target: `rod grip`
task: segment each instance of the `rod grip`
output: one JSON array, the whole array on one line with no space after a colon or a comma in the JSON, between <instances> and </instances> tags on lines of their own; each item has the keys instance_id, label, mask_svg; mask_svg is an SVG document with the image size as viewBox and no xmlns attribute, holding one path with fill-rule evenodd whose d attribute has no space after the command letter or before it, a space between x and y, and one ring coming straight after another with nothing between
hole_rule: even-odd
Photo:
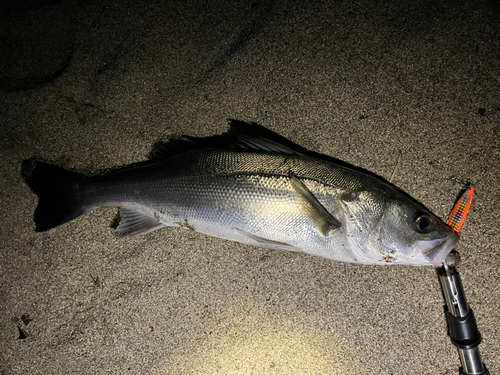
<instances>
[{"instance_id":1,"label":"rod grip","mask_svg":"<svg viewBox=\"0 0 500 375\"><path fill-rule=\"evenodd\" d=\"M482 342L482 338L477 326L474 314L472 309L469 309L468 313L462 317L455 316L448 311L447 316L450 338L453 344L458 348L466 350L475 348Z\"/></svg>"},{"instance_id":2,"label":"rod grip","mask_svg":"<svg viewBox=\"0 0 500 375\"><path fill-rule=\"evenodd\" d=\"M473 375L490 375L490 374L489 370L485 367L484 368L483 372L482 372L479 374L477 373ZM459 375L472 375L468 373L465 373L462 367L461 366L459 370Z\"/></svg>"}]
</instances>

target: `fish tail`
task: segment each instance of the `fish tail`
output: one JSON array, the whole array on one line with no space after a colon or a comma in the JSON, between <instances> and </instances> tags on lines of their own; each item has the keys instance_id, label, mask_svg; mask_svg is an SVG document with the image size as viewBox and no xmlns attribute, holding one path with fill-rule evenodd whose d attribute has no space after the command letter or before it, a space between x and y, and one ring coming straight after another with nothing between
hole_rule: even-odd
<instances>
[{"instance_id":1,"label":"fish tail","mask_svg":"<svg viewBox=\"0 0 500 375\"><path fill-rule=\"evenodd\" d=\"M22 174L27 184L31 189L39 198L39 202L34 214L34 220L37 232L43 232L70 221L89 211L81 203L78 191L78 183L85 175L65 170L60 167L32 159L28 159L23 162L22 167Z\"/></svg>"}]
</instances>

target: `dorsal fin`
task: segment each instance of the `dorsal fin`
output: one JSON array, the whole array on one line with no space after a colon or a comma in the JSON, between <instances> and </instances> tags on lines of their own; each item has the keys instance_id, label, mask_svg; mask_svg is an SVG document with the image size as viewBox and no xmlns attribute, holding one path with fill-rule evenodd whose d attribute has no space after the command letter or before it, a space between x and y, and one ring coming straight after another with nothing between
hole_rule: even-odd
<instances>
[{"instance_id":1,"label":"dorsal fin","mask_svg":"<svg viewBox=\"0 0 500 375\"><path fill-rule=\"evenodd\" d=\"M274 132L255 123L247 123L236 120L228 120L228 124L230 125L230 129L225 135L232 140L232 148L241 149L249 149L269 152L291 154L301 155L303 153L298 150L300 147L294 144L285 138Z\"/></svg>"},{"instance_id":2,"label":"dorsal fin","mask_svg":"<svg viewBox=\"0 0 500 375\"><path fill-rule=\"evenodd\" d=\"M255 123L248 123L236 120L227 120L230 127L228 131L220 135L205 137L200 137L184 136L165 142L156 142L148 158L151 160L164 160L181 153L197 150L210 149L226 149L262 151L273 153L290 154L301 155L308 151L289 141L285 138Z\"/></svg>"},{"instance_id":3,"label":"dorsal fin","mask_svg":"<svg viewBox=\"0 0 500 375\"><path fill-rule=\"evenodd\" d=\"M191 151L204 149L205 147L194 142L189 139L185 136L175 139L170 140L166 142L159 141L154 144L153 147L148 156L148 160L165 160L173 156L183 153Z\"/></svg>"}]
</instances>

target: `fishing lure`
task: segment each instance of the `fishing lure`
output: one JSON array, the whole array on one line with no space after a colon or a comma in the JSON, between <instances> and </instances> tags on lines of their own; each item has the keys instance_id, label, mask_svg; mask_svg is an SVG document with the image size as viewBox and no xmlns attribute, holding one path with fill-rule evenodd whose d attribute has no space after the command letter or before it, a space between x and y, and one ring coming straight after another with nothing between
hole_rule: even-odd
<instances>
[{"instance_id":1,"label":"fishing lure","mask_svg":"<svg viewBox=\"0 0 500 375\"><path fill-rule=\"evenodd\" d=\"M458 200L450 215L448 222L448 225L452 227L457 234L461 229L469 212L474 193L474 186L469 186Z\"/></svg>"}]
</instances>

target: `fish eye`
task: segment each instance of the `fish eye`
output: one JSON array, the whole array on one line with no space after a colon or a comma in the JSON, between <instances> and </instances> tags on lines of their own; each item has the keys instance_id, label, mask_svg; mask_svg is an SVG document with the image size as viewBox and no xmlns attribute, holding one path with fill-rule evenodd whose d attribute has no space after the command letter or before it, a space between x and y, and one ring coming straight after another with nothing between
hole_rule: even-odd
<instances>
[{"instance_id":1,"label":"fish eye","mask_svg":"<svg viewBox=\"0 0 500 375\"><path fill-rule=\"evenodd\" d=\"M425 233L429 232L432 228L433 227L433 223L432 219L429 215L425 214L418 214L415 219L414 224L415 222L415 227L418 232Z\"/></svg>"}]
</instances>

